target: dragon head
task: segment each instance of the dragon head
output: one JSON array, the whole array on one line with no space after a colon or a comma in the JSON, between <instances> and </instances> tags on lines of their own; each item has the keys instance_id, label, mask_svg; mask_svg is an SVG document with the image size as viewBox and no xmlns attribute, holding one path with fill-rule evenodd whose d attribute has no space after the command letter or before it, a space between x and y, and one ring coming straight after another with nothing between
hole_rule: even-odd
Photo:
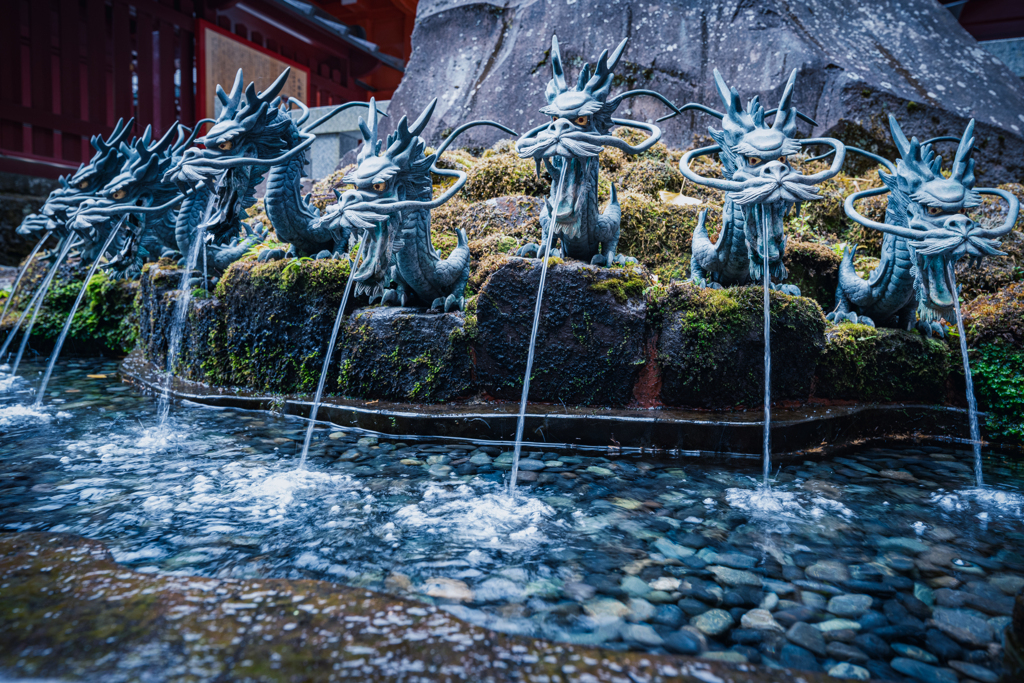
<instances>
[{"instance_id":1,"label":"dragon head","mask_svg":"<svg viewBox=\"0 0 1024 683\"><path fill-rule=\"evenodd\" d=\"M953 264L964 256L975 259L1000 254L997 238L1008 233L1016 221L1020 202L1011 194L999 189L975 188L974 162L971 158L974 142L974 120L970 121L960 139L948 177L942 174L943 159L934 152L931 144L921 144L915 136L909 142L895 118L891 114L889 120L892 136L900 155L894 173L879 172L890 197L886 220L893 223L879 223L865 218L854 209L854 202L872 191L865 191L849 196L844 207L848 216L858 223L908 240L913 256L921 304L918 315L929 321L948 314L955 303L956 292L953 277ZM968 215L968 210L980 206L982 194L1001 196L1009 204L1008 215L1001 226L984 229Z\"/></svg>"},{"instance_id":2,"label":"dragon head","mask_svg":"<svg viewBox=\"0 0 1024 683\"><path fill-rule=\"evenodd\" d=\"M426 211L439 207L457 194L468 179L466 172L436 168L435 162L459 134L475 126L490 125L514 135L514 131L492 121L474 121L460 126L447 137L431 155L425 155L426 144L421 135L433 114L437 101L433 99L411 126L406 115L400 119L395 131L382 142L378 133L379 120L375 100L370 99L368 121L358 120L363 140L354 169L345 175L342 182L349 187L342 193L336 193L338 202L328 207L320 221L331 229L337 242L343 243L351 231L363 231L366 237L363 258L354 276L359 294L370 290L363 284L390 263L390 252L394 247L394 237L387 236L387 222L399 219L403 212ZM431 173L456 178L456 182L437 198L433 198Z\"/></svg>"},{"instance_id":3,"label":"dragon head","mask_svg":"<svg viewBox=\"0 0 1024 683\"><path fill-rule=\"evenodd\" d=\"M679 165L684 176L693 182L728 192L733 203L741 207L745 220L745 235L748 248L750 278L760 280L766 256L773 276L784 279L787 272L782 261L786 240L783 230L783 219L793 205L820 198L814 186L838 173L845 157L845 147L838 141L827 138L815 139L795 139L797 117L815 123L798 112L791 102L797 71L791 72L777 109L765 111L756 95L743 109L740 96L735 87L729 88L717 68L714 72L717 91L726 108L724 113L703 109L722 121L722 130L708 128L716 145L688 152ZM826 171L805 176L791 166L790 157L800 151L803 145L828 143L837 150L832 166ZM688 167L693 157L720 152L724 178L710 178L697 175ZM774 115L771 125L765 120Z\"/></svg>"},{"instance_id":4,"label":"dragon head","mask_svg":"<svg viewBox=\"0 0 1024 683\"><path fill-rule=\"evenodd\" d=\"M583 67L574 86L567 82L557 37L553 36L550 54L553 76L546 89L547 104L539 111L551 120L527 132L517 141L516 148L521 158L533 158L539 175L542 161L553 179L564 171L561 193L553 187L552 192L558 205L552 207L553 225L556 232L575 234L579 227L579 218L586 195L584 183L604 146L615 147L629 154L638 154L652 147L661 137L661 129L654 125L612 117L623 100L638 95L654 96L669 105L676 113L680 111L660 94L645 90L634 90L609 98L614 76L613 71L620 61L628 40L624 39L610 55L608 49L602 52L592 72L589 64ZM647 139L635 146L609 133L614 124L644 130L649 134Z\"/></svg>"},{"instance_id":5,"label":"dragon head","mask_svg":"<svg viewBox=\"0 0 1024 683\"><path fill-rule=\"evenodd\" d=\"M110 182L123 166L127 148L123 143L134 126L134 118L125 122L121 118L107 139L98 135L91 137L91 143L96 152L87 164L82 164L72 176L59 178L60 187L52 191L38 213L27 216L16 231L23 235L41 234L45 231L62 231L71 215L84 200L94 196Z\"/></svg>"}]
</instances>

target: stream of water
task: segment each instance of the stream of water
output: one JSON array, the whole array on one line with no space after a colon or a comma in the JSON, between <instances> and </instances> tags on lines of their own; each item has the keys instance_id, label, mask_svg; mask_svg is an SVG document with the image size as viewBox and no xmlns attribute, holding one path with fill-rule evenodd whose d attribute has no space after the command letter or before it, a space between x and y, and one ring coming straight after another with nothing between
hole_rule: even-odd
<instances>
[{"instance_id":1,"label":"stream of water","mask_svg":"<svg viewBox=\"0 0 1024 683\"><path fill-rule=\"evenodd\" d=\"M541 261L541 270L529 344L515 437L513 461L508 486L509 496L514 496L519 467L527 404L541 310L550 252L555 230L556 219L562 196L566 171L569 165L569 161L564 161L559 171L555 201L550 216L546 239L541 247L543 254Z\"/></svg>"},{"instance_id":2,"label":"stream of water","mask_svg":"<svg viewBox=\"0 0 1024 683\"><path fill-rule=\"evenodd\" d=\"M355 272L362 256L364 246L367 240L365 236L360 243L355 259L351 264L350 271L331 334L309 418L309 423L307 427L301 452L298 470L304 470L310 444L315 427L317 414L322 400L322 396L338 335L350 294Z\"/></svg>"},{"instance_id":3,"label":"stream of water","mask_svg":"<svg viewBox=\"0 0 1024 683\"><path fill-rule=\"evenodd\" d=\"M99 265L116 237L119 233L126 219L122 218L111 230L99 254L91 266L85 278L78 295L67 317L57 341L50 355L49 361L36 395L34 406L37 409L41 407L44 400L46 389L56 363L79 306L86 293L89 284Z\"/></svg>"},{"instance_id":4,"label":"stream of water","mask_svg":"<svg viewBox=\"0 0 1024 683\"><path fill-rule=\"evenodd\" d=\"M954 305L965 378L970 434L974 459L974 470L977 489L984 489L984 480L982 467L981 440L976 398L974 391L972 373L969 362L966 336L964 327L954 269L952 263L947 263L947 270L953 295Z\"/></svg>"},{"instance_id":5,"label":"stream of water","mask_svg":"<svg viewBox=\"0 0 1024 683\"><path fill-rule=\"evenodd\" d=\"M11 304L14 299L20 284L25 274L31 266L36 255L50 236L50 233L46 233L35 246L26 259L23 266L19 270L15 280L5 302L0 318L0 324L6 319L7 313Z\"/></svg>"},{"instance_id":6,"label":"stream of water","mask_svg":"<svg viewBox=\"0 0 1024 683\"><path fill-rule=\"evenodd\" d=\"M771 371L771 347L770 343L771 333L770 324L771 320L770 307L770 283L768 245L769 231L768 227L769 223L767 216L763 222L762 248L763 254L763 275L762 282L763 286L764 328L764 410L762 487L766 493L770 490L771 450L770 433Z\"/></svg>"}]
</instances>

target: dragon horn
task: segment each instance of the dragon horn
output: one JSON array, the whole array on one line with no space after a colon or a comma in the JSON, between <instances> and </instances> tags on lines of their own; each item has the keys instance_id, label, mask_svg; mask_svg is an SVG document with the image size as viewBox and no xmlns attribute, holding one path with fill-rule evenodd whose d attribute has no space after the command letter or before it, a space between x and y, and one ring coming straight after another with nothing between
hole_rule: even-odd
<instances>
[{"instance_id":1,"label":"dragon horn","mask_svg":"<svg viewBox=\"0 0 1024 683\"><path fill-rule=\"evenodd\" d=\"M551 59L553 74L553 79L560 92L567 89L564 71L561 58L557 36L553 34L551 48Z\"/></svg>"},{"instance_id":2,"label":"dragon horn","mask_svg":"<svg viewBox=\"0 0 1024 683\"><path fill-rule=\"evenodd\" d=\"M616 67L621 57L628 42L628 38L624 38L613 52L610 58L606 60L606 68L609 73Z\"/></svg>"},{"instance_id":3,"label":"dragon horn","mask_svg":"<svg viewBox=\"0 0 1024 683\"><path fill-rule=\"evenodd\" d=\"M234 82L230 93L227 97L226 101L222 100L223 106L221 117L222 121L233 117L237 110L242 95L243 73L240 67L236 73Z\"/></svg>"},{"instance_id":4,"label":"dragon horn","mask_svg":"<svg viewBox=\"0 0 1024 683\"><path fill-rule=\"evenodd\" d=\"M969 188L973 185L973 161L970 157L973 148L975 120L971 119L958 146L952 166L952 173L951 177ZM970 187L966 181L969 177L970 183Z\"/></svg>"},{"instance_id":5,"label":"dragon horn","mask_svg":"<svg viewBox=\"0 0 1024 683\"><path fill-rule=\"evenodd\" d=\"M719 70L716 67L713 71L716 85L719 95L727 109L727 115L730 113L738 113L741 108L740 98L738 93L734 88L730 88L726 83Z\"/></svg>"},{"instance_id":6,"label":"dragon horn","mask_svg":"<svg viewBox=\"0 0 1024 683\"><path fill-rule=\"evenodd\" d=\"M409 129L409 133L414 136L418 136L426 126L434 111L437 102L437 98L434 98L416 121Z\"/></svg>"},{"instance_id":7,"label":"dragon horn","mask_svg":"<svg viewBox=\"0 0 1024 683\"><path fill-rule=\"evenodd\" d=\"M907 158L910 151L910 144L894 116L890 113L889 118L890 128L893 140L896 146L901 158Z\"/></svg>"},{"instance_id":8,"label":"dragon horn","mask_svg":"<svg viewBox=\"0 0 1024 683\"><path fill-rule=\"evenodd\" d=\"M797 70L793 69L789 78L778 107L772 128L777 130L782 128L789 118L789 111L792 94L794 88L797 75Z\"/></svg>"},{"instance_id":9,"label":"dragon horn","mask_svg":"<svg viewBox=\"0 0 1024 683\"><path fill-rule=\"evenodd\" d=\"M378 130L378 119L375 98L371 98L369 107L368 120L368 124L359 116L358 123L364 141L364 145L357 156L357 162L361 162L365 158L376 155L377 150Z\"/></svg>"}]
</instances>

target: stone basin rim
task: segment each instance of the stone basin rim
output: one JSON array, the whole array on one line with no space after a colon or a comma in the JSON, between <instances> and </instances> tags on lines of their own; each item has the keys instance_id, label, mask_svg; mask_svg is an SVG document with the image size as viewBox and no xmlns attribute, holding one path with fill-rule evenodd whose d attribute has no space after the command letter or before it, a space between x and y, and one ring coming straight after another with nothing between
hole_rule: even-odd
<instances>
[{"instance_id":1,"label":"stone basin rim","mask_svg":"<svg viewBox=\"0 0 1024 683\"><path fill-rule=\"evenodd\" d=\"M669 410L627 410L579 409L556 413L553 406L533 405L527 416L526 433L543 439L523 441L528 450L551 448L618 449L622 454L658 451L688 460L698 456L703 460L761 460L762 428L761 420L708 419L707 413ZM870 440L912 438L938 439L945 442L960 442L968 438L965 409L946 406L901 404L866 404L851 406L832 406L818 415L787 414L783 408L772 426L773 458L787 460L841 450ZM425 405L376 403L330 397L319 407L318 422L377 433L392 438L419 438L432 437L511 447L516 418L515 412L480 412L475 406ZM313 403L305 397L275 397L241 389L218 388L174 376L169 390L173 398L213 407L255 410L307 418ZM120 371L125 380L145 391L163 392L163 373L137 350L122 361ZM507 434L507 439L495 438L496 434Z\"/></svg>"}]
</instances>

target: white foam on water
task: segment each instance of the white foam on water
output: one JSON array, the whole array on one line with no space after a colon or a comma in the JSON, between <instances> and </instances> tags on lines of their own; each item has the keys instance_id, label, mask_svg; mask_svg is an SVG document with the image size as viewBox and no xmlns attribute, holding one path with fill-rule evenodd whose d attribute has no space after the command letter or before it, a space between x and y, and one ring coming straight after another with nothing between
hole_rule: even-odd
<instances>
[{"instance_id":1,"label":"white foam on water","mask_svg":"<svg viewBox=\"0 0 1024 683\"><path fill-rule=\"evenodd\" d=\"M0 408L0 427L5 427L18 423L28 421L39 421L48 422L54 418L66 418L71 417L71 414L63 411L52 413L45 407L38 408L31 406L18 404Z\"/></svg>"},{"instance_id":2,"label":"white foam on water","mask_svg":"<svg viewBox=\"0 0 1024 683\"><path fill-rule=\"evenodd\" d=\"M933 494L930 501L948 513L961 512L965 513L978 512L986 515L983 519L988 519L986 513L1017 518L1024 518L1024 495L1015 492L1005 491L989 487L958 490L953 492L941 492Z\"/></svg>"},{"instance_id":3,"label":"white foam on water","mask_svg":"<svg viewBox=\"0 0 1024 683\"><path fill-rule=\"evenodd\" d=\"M22 382L18 381L21 379L19 375L10 375L5 373L0 376L0 392L9 392L19 384Z\"/></svg>"},{"instance_id":4,"label":"white foam on water","mask_svg":"<svg viewBox=\"0 0 1024 683\"><path fill-rule=\"evenodd\" d=\"M466 485L447 487L430 484L424 492L422 501L402 507L394 515L395 522L402 527L428 533L449 536L459 540L485 543L488 548L520 549L526 546L538 545L548 540L537 526L554 515L555 510L539 499L522 494L515 496L493 492L481 493Z\"/></svg>"},{"instance_id":5,"label":"white foam on water","mask_svg":"<svg viewBox=\"0 0 1024 683\"><path fill-rule=\"evenodd\" d=\"M840 502L811 493L774 490L759 486L755 488L730 488L726 490L726 501L731 507L750 513L754 519L773 521L783 520L801 522L813 522L829 515L849 519L855 517L854 512Z\"/></svg>"}]
</instances>

